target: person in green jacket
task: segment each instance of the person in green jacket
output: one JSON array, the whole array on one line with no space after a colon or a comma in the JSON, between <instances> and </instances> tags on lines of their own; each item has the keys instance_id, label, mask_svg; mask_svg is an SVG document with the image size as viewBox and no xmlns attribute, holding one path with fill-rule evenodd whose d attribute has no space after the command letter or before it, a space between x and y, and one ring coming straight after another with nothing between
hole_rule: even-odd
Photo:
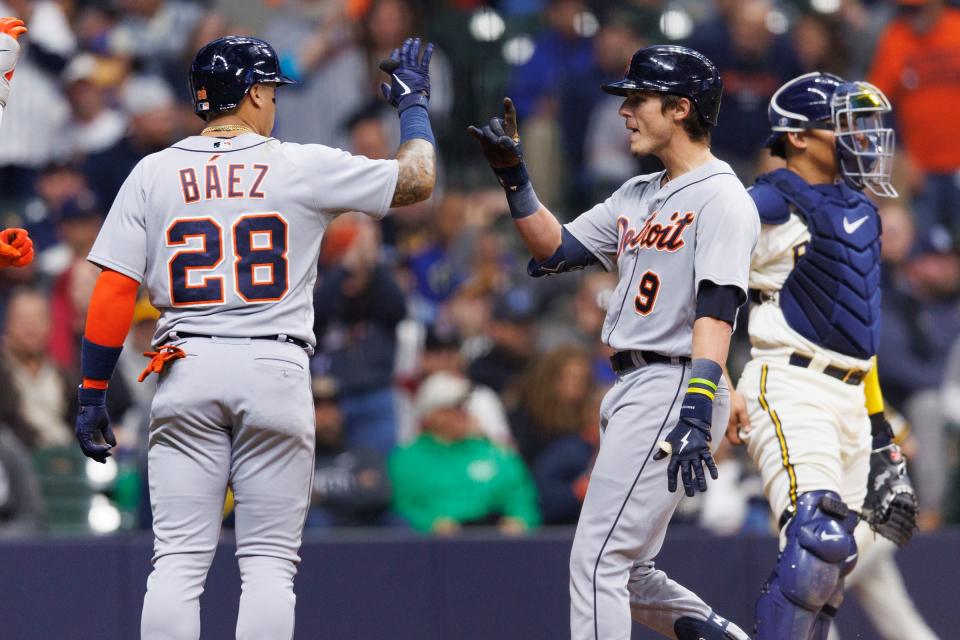
<instances>
[{"instance_id":1,"label":"person in green jacket","mask_svg":"<svg viewBox=\"0 0 960 640\"><path fill-rule=\"evenodd\" d=\"M495 525L505 533L521 533L539 525L540 520L534 483L520 456L513 451L502 447L477 434L471 417L463 407L471 389L469 380L448 372L439 372L430 376L420 385L414 405L420 421L420 435L410 443L395 449L389 460L389 474L394 490L394 507L418 531L450 534L467 525Z\"/></svg>"}]
</instances>

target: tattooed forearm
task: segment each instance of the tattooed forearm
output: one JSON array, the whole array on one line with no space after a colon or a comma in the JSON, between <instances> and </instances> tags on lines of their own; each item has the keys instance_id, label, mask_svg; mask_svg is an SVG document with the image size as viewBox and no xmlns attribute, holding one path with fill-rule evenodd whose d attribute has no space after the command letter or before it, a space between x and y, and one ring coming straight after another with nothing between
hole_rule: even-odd
<instances>
[{"instance_id":1,"label":"tattooed forearm","mask_svg":"<svg viewBox=\"0 0 960 640\"><path fill-rule=\"evenodd\" d=\"M399 164L399 173L394 195L391 203L392 207L408 205L425 200L432 194L436 179L435 162L435 153L433 145L426 140L415 138L401 144L396 157Z\"/></svg>"}]
</instances>

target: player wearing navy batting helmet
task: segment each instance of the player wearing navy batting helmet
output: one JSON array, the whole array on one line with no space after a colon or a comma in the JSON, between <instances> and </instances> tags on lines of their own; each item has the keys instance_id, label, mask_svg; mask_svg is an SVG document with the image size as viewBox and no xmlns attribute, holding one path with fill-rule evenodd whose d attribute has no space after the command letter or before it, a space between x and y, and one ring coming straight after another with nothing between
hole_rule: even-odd
<instances>
[{"instance_id":1,"label":"player wearing navy batting helmet","mask_svg":"<svg viewBox=\"0 0 960 640\"><path fill-rule=\"evenodd\" d=\"M143 286L160 314L145 376L158 372L157 392L152 403L148 450L148 473L155 544L141 618L141 637L146 640L197 640L200 635L200 595L218 542L225 494L233 490L237 555L242 584L236 633L238 640L293 638L295 598L293 586L314 466L314 421L309 358L315 348L313 292L323 232L334 217L351 209L379 219L391 208L421 201L430 196L435 182L434 138L428 116L431 46L410 38L380 66L389 74L384 96L399 112L401 139L396 159L374 160L318 144L290 144L272 138L278 88L292 81L282 73L275 50L265 41L247 36L227 36L201 47L191 67L189 80L196 113L206 120L206 129L140 161L121 187L88 258L102 269L91 299L80 359L84 380L78 394L77 438L84 455L103 463L118 444L106 410L107 388L129 328L138 289Z\"/></svg>"},{"instance_id":2,"label":"player wearing navy batting helmet","mask_svg":"<svg viewBox=\"0 0 960 640\"><path fill-rule=\"evenodd\" d=\"M509 98L504 100L504 116L470 129L506 193L517 231L533 257L527 271L536 277L596 266L619 272L619 282L607 311L601 339L615 351L610 363L619 378L600 406L601 444L580 516L570 560L571 636L575 640L629 640L632 618L666 636L687 640L746 640L746 633L654 566L669 520L679 501L678 480L687 496L707 489L706 473L718 478L712 455L728 413L728 388L722 374L737 308L746 298L749 257L760 227L755 207L729 165L710 153L710 134L717 121L723 83L715 65L699 52L673 45L655 45L635 52L623 79L603 86L604 91L624 98L619 110L633 155L655 155L666 170L632 178L607 199L564 225L538 200L524 164L515 108Z\"/></svg>"}]
</instances>

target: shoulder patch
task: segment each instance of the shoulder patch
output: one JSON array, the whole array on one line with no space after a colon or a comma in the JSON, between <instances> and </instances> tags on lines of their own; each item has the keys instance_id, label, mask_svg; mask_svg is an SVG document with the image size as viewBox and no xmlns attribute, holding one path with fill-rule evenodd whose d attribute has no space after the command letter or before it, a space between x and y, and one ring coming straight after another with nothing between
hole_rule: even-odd
<instances>
[{"instance_id":1,"label":"shoulder patch","mask_svg":"<svg viewBox=\"0 0 960 640\"><path fill-rule=\"evenodd\" d=\"M759 183L751 186L747 190L756 205L762 224L783 224L790 218L789 204L775 188L767 184Z\"/></svg>"}]
</instances>

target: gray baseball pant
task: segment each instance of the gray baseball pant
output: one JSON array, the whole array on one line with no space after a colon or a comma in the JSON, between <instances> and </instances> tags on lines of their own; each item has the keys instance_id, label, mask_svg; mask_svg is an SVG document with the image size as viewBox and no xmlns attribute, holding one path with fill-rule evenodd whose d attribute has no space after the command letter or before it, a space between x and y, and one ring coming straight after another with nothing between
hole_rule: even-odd
<instances>
[{"instance_id":1,"label":"gray baseball pant","mask_svg":"<svg viewBox=\"0 0 960 640\"><path fill-rule=\"evenodd\" d=\"M200 636L199 598L218 543L227 486L234 491L236 551L243 585L236 631L237 640L281 640L293 638L295 597L293 589L314 464L314 418L307 353L295 345L263 340L216 338L189 338L176 343L189 355L170 363L161 376L152 406L148 460L148 473L155 539L152 573L148 579L141 622L141 637L145 640L197 640Z\"/></svg>"},{"instance_id":2,"label":"gray baseball pant","mask_svg":"<svg viewBox=\"0 0 960 640\"><path fill-rule=\"evenodd\" d=\"M690 377L690 367L663 363L644 366L621 377L603 399L600 412L601 443L578 524L570 560L571 632L572 640L630 640L631 618L672 639L674 622L683 616L705 619L713 612L696 594L668 578L664 572L655 568L653 561L662 545L669 521L683 494L682 481L676 493L668 493L666 471L668 460L652 461L655 446L677 425L681 403ZM715 396L712 427L714 450L723 437L729 411L729 392L723 380Z\"/></svg>"}]
</instances>

